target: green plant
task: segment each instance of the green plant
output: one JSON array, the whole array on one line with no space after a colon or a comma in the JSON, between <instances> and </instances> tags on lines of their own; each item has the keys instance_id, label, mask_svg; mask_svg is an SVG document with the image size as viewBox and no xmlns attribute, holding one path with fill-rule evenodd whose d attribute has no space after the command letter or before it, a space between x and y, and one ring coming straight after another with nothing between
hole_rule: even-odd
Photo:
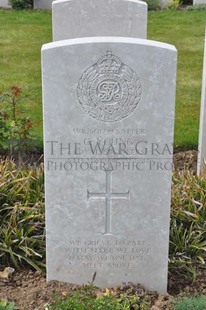
<instances>
[{"instance_id":1,"label":"green plant","mask_svg":"<svg viewBox=\"0 0 206 310\"><path fill-rule=\"evenodd\" d=\"M23 266L31 267L38 270L44 268L45 260L45 236L44 232L45 220L44 215L44 196L43 191L44 181L43 166L33 169L24 168L18 169L13 161L6 160L0 162L0 262L6 266L10 265L16 268ZM205 220L206 216L206 178L203 176L198 177L188 173L174 173L173 177L172 200L171 214L169 266L170 270L195 279L197 268L205 267L206 255L206 224Z\"/></svg>"},{"instance_id":2,"label":"green plant","mask_svg":"<svg viewBox=\"0 0 206 310\"><path fill-rule=\"evenodd\" d=\"M105 310L131 310L129 309L138 310L150 310L150 305L149 298L145 296L139 296L134 292L132 288L125 288L125 292L119 292L115 294L107 288L105 292L97 295L95 286L88 285L76 290L72 296L67 296L65 300L56 301L47 307L48 310L74 310L72 309L81 310L100 310L98 309Z\"/></svg>"},{"instance_id":3,"label":"green plant","mask_svg":"<svg viewBox=\"0 0 206 310\"><path fill-rule=\"evenodd\" d=\"M15 310L16 308L15 303L11 302L8 302L4 300L0 300L0 310Z\"/></svg>"},{"instance_id":4,"label":"green plant","mask_svg":"<svg viewBox=\"0 0 206 310\"><path fill-rule=\"evenodd\" d=\"M33 6L33 0L10 0L10 4L11 4L13 9L18 10L20 10L28 8L32 8Z\"/></svg>"},{"instance_id":5,"label":"green plant","mask_svg":"<svg viewBox=\"0 0 206 310\"><path fill-rule=\"evenodd\" d=\"M0 99L3 105L0 111L0 146L3 150L11 155L16 151L23 152L28 148L31 141L31 129L33 124L30 117L24 116L24 112L17 109L17 105L19 105L22 98L21 92L22 94L21 88L14 85L11 88L11 93L5 93L1 94Z\"/></svg>"},{"instance_id":6,"label":"green plant","mask_svg":"<svg viewBox=\"0 0 206 310\"><path fill-rule=\"evenodd\" d=\"M17 169L13 161L5 160L0 162L0 262L5 266L11 265L16 269L23 266L28 266L40 271L45 265L45 243L44 228L45 224L44 213L43 177L43 169L41 166L35 169Z\"/></svg>"},{"instance_id":7,"label":"green plant","mask_svg":"<svg viewBox=\"0 0 206 310\"><path fill-rule=\"evenodd\" d=\"M159 0L145 0L145 2L146 2L148 6L148 10L156 10L160 9L160 5Z\"/></svg>"},{"instance_id":8,"label":"green plant","mask_svg":"<svg viewBox=\"0 0 206 310\"><path fill-rule=\"evenodd\" d=\"M206 179L204 176L198 177L188 173L181 174L175 173L173 177L172 204L171 213L170 242L170 270L173 269L185 275L192 276L194 281L196 274L196 268L200 266L204 266L206 259L206 224L205 220L206 216Z\"/></svg>"},{"instance_id":9,"label":"green plant","mask_svg":"<svg viewBox=\"0 0 206 310\"><path fill-rule=\"evenodd\" d=\"M177 302L174 306L174 310L205 310L206 308L206 296L198 296L196 297L184 298L178 301Z\"/></svg>"},{"instance_id":10,"label":"green plant","mask_svg":"<svg viewBox=\"0 0 206 310\"><path fill-rule=\"evenodd\" d=\"M180 7L182 3L182 1L180 0L173 0L172 3L167 7L170 9L174 10L178 10Z\"/></svg>"}]
</instances>

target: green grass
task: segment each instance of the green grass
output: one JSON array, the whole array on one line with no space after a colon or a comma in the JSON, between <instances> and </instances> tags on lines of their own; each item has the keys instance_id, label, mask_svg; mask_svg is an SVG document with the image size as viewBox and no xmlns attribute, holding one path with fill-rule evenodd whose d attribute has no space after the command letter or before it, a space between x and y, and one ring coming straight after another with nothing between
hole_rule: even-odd
<instances>
[{"instance_id":1,"label":"green grass","mask_svg":"<svg viewBox=\"0 0 206 310\"><path fill-rule=\"evenodd\" d=\"M1 54L0 65L1 78L0 87L0 91L8 91L12 85L16 85L22 88L23 94L27 97L25 101L28 113L28 114L35 121L34 132L42 142L42 105L41 82L41 45L51 41L51 13L47 11L37 12L39 11L22 11L0 10L0 56Z\"/></svg>"},{"instance_id":2,"label":"green grass","mask_svg":"<svg viewBox=\"0 0 206 310\"><path fill-rule=\"evenodd\" d=\"M148 29L148 39L157 40L175 45L178 51L178 61L176 103L175 136L175 146L188 149L197 147L198 140L199 120L202 76L204 41L204 34L206 15L206 10L200 11L171 11L149 12Z\"/></svg>"},{"instance_id":3,"label":"green grass","mask_svg":"<svg viewBox=\"0 0 206 310\"><path fill-rule=\"evenodd\" d=\"M199 117L203 58L204 34L206 15L206 10L192 11L178 11L166 10L168 11L149 12L148 17L148 38L154 40L170 43L175 45L178 51L178 65L176 111L175 134L175 146L184 149L197 148L198 138ZM47 11L20 11L0 10L0 70L1 74L0 91L6 91L14 84L22 88L24 94L29 96L26 101L28 113L32 118L36 124L34 128L35 133L42 142L42 120L41 77L40 52L42 44L51 41L51 12Z\"/></svg>"},{"instance_id":4,"label":"green grass","mask_svg":"<svg viewBox=\"0 0 206 310\"><path fill-rule=\"evenodd\" d=\"M174 308L174 310L205 310L206 308L206 296L203 296L202 294L202 296L187 298L182 299L177 302Z\"/></svg>"},{"instance_id":5,"label":"green grass","mask_svg":"<svg viewBox=\"0 0 206 310\"><path fill-rule=\"evenodd\" d=\"M119 294L113 295L108 289L109 294L103 294L97 297L95 294L95 287L89 286L85 286L80 290L76 290L72 296L67 296L66 300L58 301L53 303L48 306L48 310L73 310L71 309L80 310L99 310L97 309L106 310L128 310L132 309L137 310L147 310L151 309L151 296L148 296L146 300L145 296L138 297L135 293L137 292L130 290L126 290L125 294ZM172 304L169 309L178 310L206 310L206 297L202 295L194 297L178 299L175 302L172 308ZM160 309L159 307L156 308Z\"/></svg>"},{"instance_id":6,"label":"green grass","mask_svg":"<svg viewBox=\"0 0 206 310\"><path fill-rule=\"evenodd\" d=\"M5 160L7 161L0 161L0 269L4 266L11 266L16 269L23 266L36 269L36 270L43 269L45 264L45 238L44 227L45 223L44 204L44 174L42 166L32 169L23 168L19 170L13 161ZM174 173L173 178L171 214L170 239L170 251L169 255L170 261L169 269L186 277L195 279L196 275L196 268L205 266L206 241L206 177L193 175L188 172L184 174Z\"/></svg>"},{"instance_id":7,"label":"green grass","mask_svg":"<svg viewBox=\"0 0 206 310\"><path fill-rule=\"evenodd\" d=\"M196 268L199 266L204 267L205 262L206 244L206 220L205 222L206 214L206 180L205 176L200 176L192 175L188 172L182 174L176 173L173 174L172 198L171 209L170 236L170 251L169 255L170 259L170 269L185 276L192 276L194 281L196 277Z\"/></svg>"},{"instance_id":8,"label":"green grass","mask_svg":"<svg viewBox=\"0 0 206 310\"><path fill-rule=\"evenodd\" d=\"M0 267L12 265L16 270L21 267L25 266L39 270L45 266L44 262L45 256L45 241L44 228L45 224L44 213L44 204L43 183L44 177L42 165L35 169L17 169L16 165L11 161L5 160L7 161L0 161Z\"/></svg>"},{"instance_id":9,"label":"green grass","mask_svg":"<svg viewBox=\"0 0 206 310\"><path fill-rule=\"evenodd\" d=\"M58 300L53 302L52 304L48 305L48 310L101 310L128 310L132 309L137 310L150 310L151 300L150 296L146 296L144 289L140 288L135 290L135 286L127 286L121 293L121 289L119 287L119 293L117 290L115 293L111 290L107 289L105 293L101 292L98 297L94 286L91 284L83 286L81 288L76 290L72 296L67 295L64 300Z\"/></svg>"}]
</instances>

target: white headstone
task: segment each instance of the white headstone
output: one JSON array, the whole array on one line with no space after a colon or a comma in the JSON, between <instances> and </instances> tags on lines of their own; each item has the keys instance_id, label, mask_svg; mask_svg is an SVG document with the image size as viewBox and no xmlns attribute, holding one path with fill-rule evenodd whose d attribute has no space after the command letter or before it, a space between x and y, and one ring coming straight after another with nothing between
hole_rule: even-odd
<instances>
[{"instance_id":1,"label":"white headstone","mask_svg":"<svg viewBox=\"0 0 206 310\"><path fill-rule=\"evenodd\" d=\"M193 5L206 5L206 0L194 0L193 3Z\"/></svg>"},{"instance_id":2,"label":"white headstone","mask_svg":"<svg viewBox=\"0 0 206 310\"><path fill-rule=\"evenodd\" d=\"M160 0L159 2L161 9L168 8L168 7L172 7L174 4L173 0Z\"/></svg>"},{"instance_id":3,"label":"white headstone","mask_svg":"<svg viewBox=\"0 0 206 310\"><path fill-rule=\"evenodd\" d=\"M0 7L5 8L11 8L11 6L9 2L9 0L0 0Z\"/></svg>"},{"instance_id":4,"label":"white headstone","mask_svg":"<svg viewBox=\"0 0 206 310\"><path fill-rule=\"evenodd\" d=\"M205 170L206 166L206 31L205 33L205 37L204 56L203 70L202 81L202 89L201 102L200 119L199 136L198 151L197 170L197 174L199 174L202 172L201 171Z\"/></svg>"},{"instance_id":5,"label":"white headstone","mask_svg":"<svg viewBox=\"0 0 206 310\"><path fill-rule=\"evenodd\" d=\"M165 293L167 285L171 177L172 173L172 152L176 73L176 49L171 45L145 40L130 38L101 37L61 41L44 45L42 53L43 69L44 133L46 182L46 223L47 245L47 280L58 280L71 283L86 284L94 278L94 284L101 287L111 287L126 282L140 283L149 289Z\"/></svg>"},{"instance_id":6,"label":"white headstone","mask_svg":"<svg viewBox=\"0 0 206 310\"><path fill-rule=\"evenodd\" d=\"M33 8L36 9L41 9L39 10L44 9L50 9L52 8L52 4L53 0L33 0Z\"/></svg>"},{"instance_id":7,"label":"white headstone","mask_svg":"<svg viewBox=\"0 0 206 310\"><path fill-rule=\"evenodd\" d=\"M52 7L53 40L54 41L75 38L101 36L117 36L126 37L147 38L147 4L144 2L136 0L62 0L59 1L54 1Z\"/></svg>"}]
</instances>

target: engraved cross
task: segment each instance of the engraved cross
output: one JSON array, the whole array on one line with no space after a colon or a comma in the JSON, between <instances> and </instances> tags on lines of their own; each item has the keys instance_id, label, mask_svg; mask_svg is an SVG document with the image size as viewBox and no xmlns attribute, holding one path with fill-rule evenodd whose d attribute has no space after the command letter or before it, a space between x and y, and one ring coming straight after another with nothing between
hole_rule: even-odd
<instances>
[{"instance_id":1,"label":"engraved cross","mask_svg":"<svg viewBox=\"0 0 206 310\"><path fill-rule=\"evenodd\" d=\"M106 170L106 192L102 193L95 193L89 192L87 189L87 200L94 198L106 199L105 200L105 235L111 234L111 215L112 199L129 199L129 191L125 193L112 193L112 171L108 170Z\"/></svg>"}]
</instances>

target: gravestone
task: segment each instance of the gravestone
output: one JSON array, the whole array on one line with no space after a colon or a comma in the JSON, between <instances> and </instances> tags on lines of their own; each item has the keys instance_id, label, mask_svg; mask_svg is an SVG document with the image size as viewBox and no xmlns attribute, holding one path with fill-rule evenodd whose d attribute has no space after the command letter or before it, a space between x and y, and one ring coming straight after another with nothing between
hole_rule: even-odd
<instances>
[{"instance_id":1,"label":"gravestone","mask_svg":"<svg viewBox=\"0 0 206 310\"><path fill-rule=\"evenodd\" d=\"M201 171L205 170L206 164L206 33L205 31L205 36L204 55L203 70L202 81L202 85L201 104L200 117L199 136L198 151L197 170L197 174L201 174Z\"/></svg>"},{"instance_id":2,"label":"gravestone","mask_svg":"<svg viewBox=\"0 0 206 310\"><path fill-rule=\"evenodd\" d=\"M166 9L164 8L172 7L174 4L173 0L160 0L159 2L161 9Z\"/></svg>"},{"instance_id":3,"label":"gravestone","mask_svg":"<svg viewBox=\"0 0 206 310\"><path fill-rule=\"evenodd\" d=\"M115 36L128 37L147 38L147 5L145 2L134 0L66 0L61 0L59 1L54 1L52 7L53 41L75 38L99 36Z\"/></svg>"},{"instance_id":4,"label":"gravestone","mask_svg":"<svg viewBox=\"0 0 206 310\"><path fill-rule=\"evenodd\" d=\"M52 5L53 0L33 0L33 8L36 9L41 9L39 10L44 9L50 9L51 11Z\"/></svg>"},{"instance_id":5,"label":"gravestone","mask_svg":"<svg viewBox=\"0 0 206 310\"><path fill-rule=\"evenodd\" d=\"M5 8L11 8L11 6L8 0L0 0L0 7Z\"/></svg>"},{"instance_id":6,"label":"gravestone","mask_svg":"<svg viewBox=\"0 0 206 310\"><path fill-rule=\"evenodd\" d=\"M206 0L194 0L193 3L193 5L206 5Z\"/></svg>"},{"instance_id":7,"label":"gravestone","mask_svg":"<svg viewBox=\"0 0 206 310\"><path fill-rule=\"evenodd\" d=\"M148 289L166 292L167 280L172 159L176 72L176 49L170 45L157 42L132 38L104 37L94 37L59 41L44 45L42 52L43 76L44 131L46 187L47 280L57 280L71 283L84 284L93 281L95 285L102 287L112 287L126 282L141 283Z\"/></svg>"}]
</instances>

